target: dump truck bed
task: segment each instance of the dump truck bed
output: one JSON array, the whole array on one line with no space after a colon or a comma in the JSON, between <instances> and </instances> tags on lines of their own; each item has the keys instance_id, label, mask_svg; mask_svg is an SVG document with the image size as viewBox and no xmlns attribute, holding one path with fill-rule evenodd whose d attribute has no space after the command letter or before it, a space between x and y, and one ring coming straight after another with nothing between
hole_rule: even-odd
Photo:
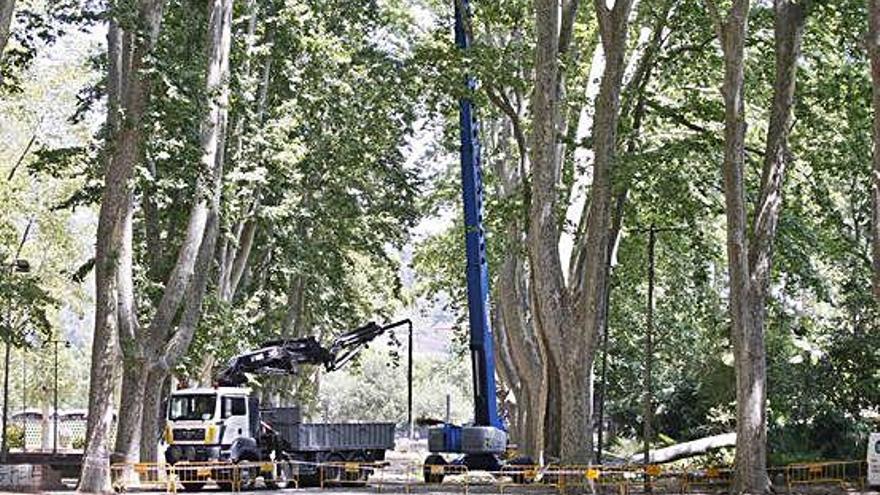
<instances>
[{"instance_id":1,"label":"dump truck bed","mask_svg":"<svg viewBox=\"0 0 880 495\"><path fill-rule=\"evenodd\" d=\"M300 424L296 427L289 430L291 434L286 440L294 451L361 450L389 450L394 448L394 437L395 425L391 423L327 423L325 424Z\"/></svg>"},{"instance_id":2,"label":"dump truck bed","mask_svg":"<svg viewBox=\"0 0 880 495\"><path fill-rule=\"evenodd\" d=\"M389 450L394 448L394 437L395 427L394 423L302 423L298 408L274 408L261 411L262 420L280 435L288 445L289 449L295 452L359 450Z\"/></svg>"}]
</instances>

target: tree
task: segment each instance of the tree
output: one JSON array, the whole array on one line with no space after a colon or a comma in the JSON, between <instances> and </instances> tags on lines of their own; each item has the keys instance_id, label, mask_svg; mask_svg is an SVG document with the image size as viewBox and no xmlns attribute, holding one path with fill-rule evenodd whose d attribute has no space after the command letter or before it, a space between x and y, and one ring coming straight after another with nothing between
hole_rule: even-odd
<instances>
[{"instance_id":1,"label":"tree","mask_svg":"<svg viewBox=\"0 0 880 495\"><path fill-rule=\"evenodd\" d=\"M148 98L145 75L148 54L155 45L160 30L164 3L160 0L142 0L135 5L134 25L123 23L115 18L121 13L114 11L109 20L107 93L108 105L106 128L111 145L105 149L104 186L99 217L95 257L96 303L95 330L93 338L86 445L78 490L87 493L110 492L110 461L109 438L115 415L114 397L119 379L118 372L120 333L133 334L135 319L131 282L132 178L142 143L141 125ZM123 46L132 48L124 51Z\"/></svg>"},{"instance_id":2,"label":"tree","mask_svg":"<svg viewBox=\"0 0 880 495\"><path fill-rule=\"evenodd\" d=\"M880 233L880 192L880 3L876 0L870 0L868 10L869 19L868 48L871 64L871 71L873 86L874 125L873 132L874 139L872 197L872 221L871 225L872 239L873 273L873 292L875 300L880 301Z\"/></svg>"},{"instance_id":3,"label":"tree","mask_svg":"<svg viewBox=\"0 0 880 495\"><path fill-rule=\"evenodd\" d=\"M723 88L725 107L725 151L723 169L727 222L727 242L730 284L730 312L737 382L737 405L736 486L739 493L763 493L769 491L770 483L766 471L766 351L764 338L765 308L770 281L773 246L782 200L782 186L786 167L789 161L788 141L795 84L795 74L804 22L804 7L802 3L779 0L775 2L776 73L761 183L751 235L748 231L744 186L745 166L744 49L749 9L748 0L735 2L724 19L719 21L718 31L724 55L725 73Z\"/></svg>"},{"instance_id":4,"label":"tree","mask_svg":"<svg viewBox=\"0 0 880 495\"><path fill-rule=\"evenodd\" d=\"M143 453L155 460L154 429L143 426L157 424L161 391L168 371L187 350L200 316L216 241L228 101L229 61L231 34L232 0L215 0L210 7L204 93L208 98L200 128L199 142L201 151L193 199L184 236L149 325L141 326L134 306L133 259L124 260L126 284L131 303L128 317L132 322L122 337L123 356L127 364L123 377L120 417L115 452L125 456L123 461L136 462L141 458L141 431L147 431ZM173 319L182 310L181 320L175 327ZM132 243L130 231L127 243Z\"/></svg>"},{"instance_id":5,"label":"tree","mask_svg":"<svg viewBox=\"0 0 880 495\"><path fill-rule=\"evenodd\" d=\"M556 28L560 20L556 2L536 2L537 43L535 64L536 78L533 106L532 190L530 199L528 245L535 303L533 310L548 358L554 361L560 384L560 457L566 463L588 463L592 456L592 404L591 375L604 309L604 289L608 273L607 257L611 219L612 178L617 148L617 131L621 86L623 78L627 25L633 1L618 0L610 10L601 0L595 4L606 62L596 108L596 124L593 128L594 151L593 178L581 249L576 257L572 288L566 288L558 252L558 222L553 214L557 200L556 188L560 177L557 137L558 67L559 36ZM573 21L563 19L562 26Z\"/></svg>"},{"instance_id":6,"label":"tree","mask_svg":"<svg viewBox=\"0 0 880 495\"><path fill-rule=\"evenodd\" d=\"M261 5L244 29L254 31L233 55L231 123L221 214L221 234L217 244L218 270L209 282L202 323L195 336L192 350L175 371L192 380L210 384L216 364L267 340L310 334L326 339L371 319L389 318L401 297L396 260L388 251L389 246L400 247L419 212L415 196L420 181L404 161L404 149L418 111L419 80L405 54L376 43L375 33L380 29L397 35L410 27L393 23L384 9L375 10L367 4L297 3ZM312 409L318 373L309 371L294 380L254 381L268 402L299 400L307 415ZM315 35L328 42L312 42Z\"/></svg>"}]
</instances>

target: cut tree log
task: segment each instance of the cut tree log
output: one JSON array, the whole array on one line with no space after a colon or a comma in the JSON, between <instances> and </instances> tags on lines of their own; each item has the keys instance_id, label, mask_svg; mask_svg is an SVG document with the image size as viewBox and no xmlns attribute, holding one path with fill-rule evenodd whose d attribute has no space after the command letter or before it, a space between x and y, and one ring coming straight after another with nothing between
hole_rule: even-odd
<instances>
[{"instance_id":1,"label":"cut tree log","mask_svg":"<svg viewBox=\"0 0 880 495\"><path fill-rule=\"evenodd\" d=\"M665 463L702 454L725 447L733 447L736 443L736 433L724 433L726 434L715 435L654 450L650 451L650 462L653 464ZM643 460L643 453L639 452L629 457L630 464L640 464Z\"/></svg>"}]
</instances>

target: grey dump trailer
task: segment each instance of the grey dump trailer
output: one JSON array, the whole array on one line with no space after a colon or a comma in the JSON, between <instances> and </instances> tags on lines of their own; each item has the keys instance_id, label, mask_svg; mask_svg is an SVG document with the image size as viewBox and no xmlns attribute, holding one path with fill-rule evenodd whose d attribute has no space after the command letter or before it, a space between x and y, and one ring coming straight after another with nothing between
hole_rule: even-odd
<instances>
[{"instance_id":1,"label":"grey dump trailer","mask_svg":"<svg viewBox=\"0 0 880 495\"><path fill-rule=\"evenodd\" d=\"M390 423L302 423L298 407L263 409L260 415L267 430L283 442L282 451L287 459L303 463L344 462L375 462L385 460L385 451L394 448L395 425ZM300 472L313 470L300 468Z\"/></svg>"}]
</instances>

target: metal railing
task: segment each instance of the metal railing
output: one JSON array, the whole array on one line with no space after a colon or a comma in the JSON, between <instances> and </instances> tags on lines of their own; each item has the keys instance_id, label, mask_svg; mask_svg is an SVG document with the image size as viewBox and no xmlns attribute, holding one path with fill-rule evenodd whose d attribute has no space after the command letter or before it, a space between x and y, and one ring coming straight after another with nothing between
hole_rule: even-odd
<instances>
[{"instance_id":1,"label":"metal railing","mask_svg":"<svg viewBox=\"0 0 880 495\"><path fill-rule=\"evenodd\" d=\"M379 493L417 493L441 490L445 492L511 494L515 493L572 495L582 493L599 493L613 495L627 495L631 493L700 493L728 491L733 481L733 470L729 467L666 468L661 466L535 465L508 465L498 472L470 471L464 465L452 464L428 466L415 462L392 463L386 462L336 462L314 463L291 461L271 462L196 462L171 465L144 463L112 465L111 470L114 488L120 491L131 488L163 488L170 494L187 485L203 485L213 483L228 491L238 491L247 486L256 486L260 481L270 487L299 487L309 483L324 488L334 486L367 486ZM840 487L865 487L865 461L835 461L831 462L800 463L769 469L768 474L778 489L786 489L790 493L799 485L836 485Z\"/></svg>"}]
</instances>

